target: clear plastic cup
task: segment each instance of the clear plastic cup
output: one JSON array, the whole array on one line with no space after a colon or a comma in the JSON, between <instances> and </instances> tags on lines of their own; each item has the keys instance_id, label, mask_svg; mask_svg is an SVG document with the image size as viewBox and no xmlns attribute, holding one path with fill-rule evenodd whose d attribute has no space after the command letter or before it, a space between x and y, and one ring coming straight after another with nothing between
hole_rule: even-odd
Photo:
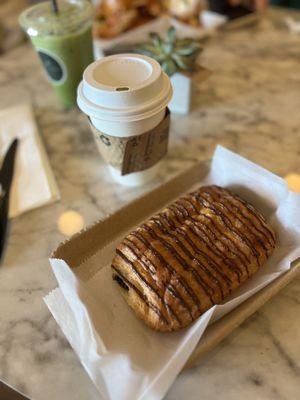
<instances>
[{"instance_id":1,"label":"clear plastic cup","mask_svg":"<svg viewBox=\"0 0 300 400\"><path fill-rule=\"evenodd\" d=\"M19 20L22 27L28 35L40 58L47 74L48 79L53 86L54 90L62 105L70 107L76 104L77 87L82 77L83 70L93 61L92 30L92 19L93 9L91 3L87 0L57 0L59 12L57 14L53 11L50 1L39 3L25 10L20 16Z\"/></svg>"},{"instance_id":2,"label":"clear plastic cup","mask_svg":"<svg viewBox=\"0 0 300 400\"><path fill-rule=\"evenodd\" d=\"M167 143L168 119L167 106L172 96L172 88L168 76L163 72L159 63L149 57L133 54L120 54L104 58L91 64L84 72L83 79L78 88L77 102L80 109L89 117L93 133L100 152L107 162L114 179L123 184L133 186L144 184L153 178L157 171L165 153L162 148L166 149ZM141 152L146 151L147 155L142 159L147 159L145 163L140 160L139 166L133 164L132 171L122 171L121 163L126 159L137 156L137 147L133 149L127 142L133 143L134 138L138 139L135 146L140 146ZM103 141L109 142L109 150L103 146ZM119 159L119 164L113 159L114 153ZM113 155L109 158L104 153L108 151ZM157 144L161 138L161 147ZM115 148L115 153L111 150Z\"/></svg>"}]
</instances>

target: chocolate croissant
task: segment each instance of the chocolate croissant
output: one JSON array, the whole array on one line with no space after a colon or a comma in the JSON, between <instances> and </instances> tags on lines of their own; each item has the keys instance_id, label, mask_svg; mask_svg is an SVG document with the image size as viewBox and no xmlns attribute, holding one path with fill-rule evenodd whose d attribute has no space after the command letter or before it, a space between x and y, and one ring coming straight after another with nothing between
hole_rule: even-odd
<instances>
[{"instance_id":1,"label":"chocolate croissant","mask_svg":"<svg viewBox=\"0 0 300 400\"><path fill-rule=\"evenodd\" d=\"M175 331L188 326L212 306L223 302L230 293L255 273L266 261L275 248L276 236L263 217L253 206L228 190L215 186L207 186L183 196L156 215L150 218L127 236L117 248L112 264L113 278L119 285L122 295L133 310L149 327L159 331Z\"/></svg>"}]
</instances>

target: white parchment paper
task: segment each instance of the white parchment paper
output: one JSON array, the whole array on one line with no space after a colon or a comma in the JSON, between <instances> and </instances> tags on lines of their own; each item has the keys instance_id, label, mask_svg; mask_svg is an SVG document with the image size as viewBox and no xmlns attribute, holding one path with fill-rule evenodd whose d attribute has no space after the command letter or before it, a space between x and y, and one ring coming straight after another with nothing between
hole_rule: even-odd
<instances>
[{"instance_id":1,"label":"white parchment paper","mask_svg":"<svg viewBox=\"0 0 300 400\"><path fill-rule=\"evenodd\" d=\"M50 259L51 265L60 287L50 293L45 299L46 304L77 354L81 362L99 391L101 400L155 400L162 399L198 343L208 324L221 317L261 289L281 274L290 268L290 263L300 256L300 196L289 191L284 180L239 156L219 146L215 152L210 171L203 184L216 184L232 189L255 205L266 217L275 230L278 237L278 246L266 265L253 277L239 288L223 305L214 306L187 329L173 333L161 333L152 331L138 320L122 298L115 284L111 278L110 263L116 246L122 238L121 237L87 260L82 267L89 270L99 265L99 272L86 282L80 281L64 260Z\"/></svg>"}]
</instances>

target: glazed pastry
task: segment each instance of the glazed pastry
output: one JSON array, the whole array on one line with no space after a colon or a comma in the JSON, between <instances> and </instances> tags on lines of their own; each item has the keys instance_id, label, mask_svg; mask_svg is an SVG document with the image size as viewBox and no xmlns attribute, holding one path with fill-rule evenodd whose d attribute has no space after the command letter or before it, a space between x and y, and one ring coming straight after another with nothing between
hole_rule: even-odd
<instances>
[{"instance_id":1,"label":"glazed pastry","mask_svg":"<svg viewBox=\"0 0 300 400\"><path fill-rule=\"evenodd\" d=\"M164 8L161 1L157 0L102 0L96 9L95 16L95 20L93 26L93 33L95 37L100 38L107 38L105 39L113 38L128 30L147 22L162 14L164 10Z\"/></svg>"},{"instance_id":2,"label":"glazed pastry","mask_svg":"<svg viewBox=\"0 0 300 400\"><path fill-rule=\"evenodd\" d=\"M124 32L131 27L138 18L138 14L136 10L130 10L117 14L113 15L108 18L98 19L94 24L93 28L93 32L94 36L99 38L110 39L115 37Z\"/></svg>"},{"instance_id":3,"label":"glazed pastry","mask_svg":"<svg viewBox=\"0 0 300 400\"><path fill-rule=\"evenodd\" d=\"M161 331L175 331L188 326L212 306L223 302L230 293L253 275L266 261L275 248L276 238L274 232L267 224L264 218L253 206L228 190L215 186L207 186L185 195L145 222L127 236L117 248L112 264L113 279L118 283L122 294L127 302L139 317L151 328Z\"/></svg>"},{"instance_id":4,"label":"glazed pastry","mask_svg":"<svg viewBox=\"0 0 300 400\"><path fill-rule=\"evenodd\" d=\"M170 13L180 19L187 20L196 17L198 18L199 13L202 7L201 6L201 1L199 0L167 0L167 8Z\"/></svg>"}]
</instances>

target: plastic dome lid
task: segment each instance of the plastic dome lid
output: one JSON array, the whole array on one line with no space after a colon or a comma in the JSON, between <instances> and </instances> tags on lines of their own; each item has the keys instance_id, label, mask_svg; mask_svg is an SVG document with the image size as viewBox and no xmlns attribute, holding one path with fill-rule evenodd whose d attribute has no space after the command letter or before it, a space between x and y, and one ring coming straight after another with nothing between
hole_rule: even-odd
<instances>
[{"instance_id":1,"label":"plastic dome lid","mask_svg":"<svg viewBox=\"0 0 300 400\"><path fill-rule=\"evenodd\" d=\"M101 59L89 65L84 72L83 79L78 88L78 95L77 100L79 108L88 115L94 117L107 120L137 120L145 118L154 114L165 108L171 99L172 95L172 89L170 81L168 77L163 71L159 63L150 57L134 54L118 54Z\"/></svg>"}]
</instances>

